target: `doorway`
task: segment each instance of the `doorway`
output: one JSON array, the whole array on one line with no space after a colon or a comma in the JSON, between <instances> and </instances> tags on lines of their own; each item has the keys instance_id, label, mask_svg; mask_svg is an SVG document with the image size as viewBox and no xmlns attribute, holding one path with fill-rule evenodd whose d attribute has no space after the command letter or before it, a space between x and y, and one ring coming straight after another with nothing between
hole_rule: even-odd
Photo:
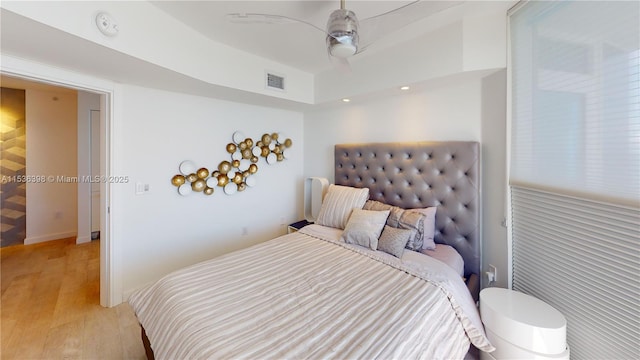
<instances>
[{"instance_id":1,"label":"doorway","mask_svg":"<svg viewBox=\"0 0 640 360\"><path fill-rule=\"evenodd\" d=\"M100 160L99 173L106 179L111 172L110 162L111 158L111 124L113 85L107 82L85 77L81 75L43 66L17 59L7 58L3 65L0 75L43 84L57 86L68 89L95 94L99 97L99 111L96 115L99 120L100 140L99 138ZM111 186L106 182L97 182L100 193L98 211L100 238L100 305L107 307L115 306L121 302L121 290L116 292L114 284L112 248L110 234L111 225L109 210ZM91 229L91 222L87 228Z\"/></svg>"}]
</instances>

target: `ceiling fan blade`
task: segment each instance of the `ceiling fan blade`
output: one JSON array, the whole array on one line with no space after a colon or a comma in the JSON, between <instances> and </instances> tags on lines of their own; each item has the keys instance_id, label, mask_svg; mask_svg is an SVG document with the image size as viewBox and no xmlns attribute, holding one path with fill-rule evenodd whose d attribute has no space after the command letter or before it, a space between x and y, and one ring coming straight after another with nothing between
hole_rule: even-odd
<instances>
[{"instance_id":1,"label":"ceiling fan blade","mask_svg":"<svg viewBox=\"0 0 640 360\"><path fill-rule=\"evenodd\" d=\"M425 1L417 0L405 5L384 13L370 17L360 21L360 41L361 47L358 53L362 51L367 47L377 40L414 22L425 18L450 8L461 5L465 1Z\"/></svg>"},{"instance_id":2,"label":"ceiling fan blade","mask_svg":"<svg viewBox=\"0 0 640 360\"><path fill-rule=\"evenodd\" d=\"M353 38L344 34L331 34L315 25L306 21L282 15L255 13L229 13L225 15L229 22L239 24L256 24L275 25L297 23L306 25L323 33L327 38L327 42L342 44L344 47L348 48L355 45L352 44ZM332 60L336 68L349 72L350 72L350 68L348 62L336 59L335 62ZM335 58L328 49L328 54L331 59ZM352 52L356 52L355 48Z\"/></svg>"},{"instance_id":3,"label":"ceiling fan blade","mask_svg":"<svg viewBox=\"0 0 640 360\"><path fill-rule=\"evenodd\" d=\"M341 72L346 74L350 74L352 71L351 66L347 58L342 58L334 56L329 55L330 60L334 68Z\"/></svg>"},{"instance_id":4,"label":"ceiling fan blade","mask_svg":"<svg viewBox=\"0 0 640 360\"><path fill-rule=\"evenodd\" d=\"M309 22L302 20L282 15L254 13L229 13L225 15L229 22L240 24L261 24L274 25L298 23L309 26L326 34L325 30Z\"/></svg>"},{"instance_id":5,"label":"ceiling fan blade","mask_svg":"<svg viewBox=\"0 0 640 360\"><path fill-rule=\"evenodd\" d=\"M399 12L403 10L404 8L412 6L421 1L422 0L416 0L409 3L381 14L375 15L364 19L363 21L370 21L373 19L379 18L386 15L391 14L395 12Z\"/></svg>"},{"instance_id":6,"label":"ceiling fan blade","mask_svg":"<svg viewBox=\"0 0 640 360\"><path fill-rule=\"evenodd\" d=\"M292 21L287 18L283 16L266 14L248 13L229 13L225 15L229 22L241 24L276 24L291 23Z\"/></svg>"}]
</instances>

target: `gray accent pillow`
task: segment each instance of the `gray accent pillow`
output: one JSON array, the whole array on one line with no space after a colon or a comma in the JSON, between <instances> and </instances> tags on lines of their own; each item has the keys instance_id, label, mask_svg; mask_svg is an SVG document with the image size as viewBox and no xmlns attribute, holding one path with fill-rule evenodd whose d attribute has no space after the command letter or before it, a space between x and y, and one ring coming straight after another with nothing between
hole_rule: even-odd
<instances>
[{"instance_id":1,"label":"gray accent pillow","mask_svg":"<svg viewBox=\"0 0 640 360\"><path fill-rule=\"evenodd\" d=\"M425 215L414 211L402 209L398 207L386 204L373 200L367 200L362 209L380 211L385 210L391 210L387 220L386 225L397 228L415 231L415 236L408 241L406 248L411 250L420 252L422 249L424 233L424 225Z\"/></svg>"},{"instance_id":2,"label":"gray accent pillow","mask_svg":"<svg viewBox=\"0 0 640 360\"><path fill-rule=\"evenodd\" d=\"M358 209L353 209L353 210L343 233L342 236L343 241L350 244L354 244L366 247L377 251L378 243L378 239L384 227L390 210L382 211L373 211Z\"/></svg>"},{"instance_id":3,"label":"gray accent pillow","mask_svg":"<svg viewBox=\"0 0 640 360\"><path fill-rule=\"evenodd\" d=\"M414 230L407 230L391 227L386 224L378 241L378 250L388 253L398 258L401 258L404 252L405 247L410 238L416 237Z\"/></svg>"},{"instance_id":4,"label":"gray accent pillow","mask_svg":"<svg viewBox=\"0 0 640 360\"><path fill-rule=\"evenodd\" d=\"M435 238L435 220L437 209L437 207L427 207L429 208L415 209L410 210L413 211L425 214L424 225L423 244L422 249L435 250L436 246L434 238Z\"/></svg>"}]
</instances>

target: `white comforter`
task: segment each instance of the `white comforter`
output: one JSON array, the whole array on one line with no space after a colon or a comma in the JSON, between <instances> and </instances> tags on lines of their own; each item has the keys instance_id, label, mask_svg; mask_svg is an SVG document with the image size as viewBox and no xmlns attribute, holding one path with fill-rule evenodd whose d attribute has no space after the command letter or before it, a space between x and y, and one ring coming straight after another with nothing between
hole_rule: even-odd
<instances>
[{"instance_id":1,"label":"white comforter","mask_svg":"<svg viewBox=\"0 0 640 360\"><path fill-rule=\"evenodd\" d=\"M471 342L483 351L493 350L484 333L477 310L465 285L455 272L435 259L430 267L412 260L411 254L401 259L338 241L340 231L313 225L298 232L182 269L133 294L129 300L151 343L156 359L295 359L306 358L356 359L452 359L465 357Z\"/></svg>"}]
</instances>

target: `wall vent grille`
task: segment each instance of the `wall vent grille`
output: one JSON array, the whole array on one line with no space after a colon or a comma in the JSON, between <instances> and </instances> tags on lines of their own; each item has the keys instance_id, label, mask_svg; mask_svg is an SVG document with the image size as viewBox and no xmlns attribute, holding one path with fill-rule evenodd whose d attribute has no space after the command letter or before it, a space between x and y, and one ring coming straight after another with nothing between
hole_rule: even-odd
<instances>
[{"instance_id":1,"label":"wall vent grille","mask_svg":"<svg viewBox=\"0 0 640 360\"><path fill-rule=\"evenodd\" d=\"M277 75L270 73L266 72L266 84L267 88L280 90L283 91L285 90L285 78L282 76Z\"/></svg>"}]
</instances>

